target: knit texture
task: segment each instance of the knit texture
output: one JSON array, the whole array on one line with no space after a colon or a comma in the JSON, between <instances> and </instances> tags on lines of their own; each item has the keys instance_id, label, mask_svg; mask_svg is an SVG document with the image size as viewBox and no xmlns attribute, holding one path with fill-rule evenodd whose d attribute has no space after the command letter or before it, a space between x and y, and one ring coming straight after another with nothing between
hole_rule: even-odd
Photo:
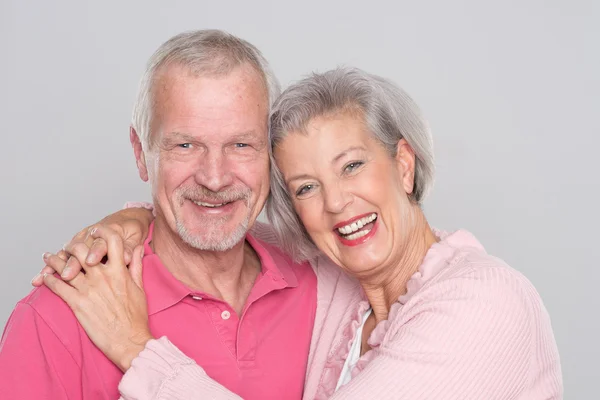
<instances>
[{"instance_id":1,"label":"knit texture","mask_svg":"<svg viewBox=\"0 0 600 400\"><path fill-rule=\"evenodd\" d=\"M537 292L526 278L500 260L487 254L477 240L465 230L452 233L436 232L441 241L432 246L419 269L407 284L407 291L391 308L388 319L379 323L368 340L372 349L361 357L348 384L333 392L362 315L368 305L358 284L325 258L319 258L312 263L318 278L317 314L311 345L304 399L344 399L457 400L472 399L501 400L547 400L562 399L562 380L559 358L548 315ZM120 389L124 399L240 399L236 395L209 378L199 366L163 338L149 343L123 378ZM275 237L269 225L259 224L253 229L253 236L275 244Z\"/></svg>"}]
</instances>

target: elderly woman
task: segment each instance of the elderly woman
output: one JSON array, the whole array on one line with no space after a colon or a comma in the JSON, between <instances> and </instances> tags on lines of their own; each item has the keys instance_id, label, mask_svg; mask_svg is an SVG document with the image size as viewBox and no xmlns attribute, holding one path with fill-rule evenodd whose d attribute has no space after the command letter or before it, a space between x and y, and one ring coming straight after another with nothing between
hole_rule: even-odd
<instances>
[{"instance_id":1,"label":"elderly woman","mask_svg":"<svg viewBox=\"0 0 600 400\"><path fill-rule=\"evenodd\" d=\"M267 215L279 238L279 245L297 258L311 260L319 280L319 303L304 398L361 399L561 399L562 386L559 360L549 318L536 291L527 279L497 258L488 255L473 235L463 230L450 233L431 229L420 205L433 183L434 171L432 144L428 128L415 103L405 92L387 80L355 69L342 68L311 76L288 88L276 102L271 118L272 177ZM201 368L164 339L149 341L153 356L143 355L123 379L132 398L143 398L145 377L166 386L172 398L204 398L207 379ZM83 310L78 310L78 317L94 341L101 330ZM358 283L353 290L342 292L332 290L340 279L353 280ZM148 326L129 327L131 337L148 335ZM224 388L210 394L225 399L238 397ZM129 301L121 296L106 297L106 303ZM52 266L59 271L65 266L54 256ZM140 209L140 220L145 221L147 211ZM117 213L112 221L124 221Z\"/></svg>"}]
</instances>

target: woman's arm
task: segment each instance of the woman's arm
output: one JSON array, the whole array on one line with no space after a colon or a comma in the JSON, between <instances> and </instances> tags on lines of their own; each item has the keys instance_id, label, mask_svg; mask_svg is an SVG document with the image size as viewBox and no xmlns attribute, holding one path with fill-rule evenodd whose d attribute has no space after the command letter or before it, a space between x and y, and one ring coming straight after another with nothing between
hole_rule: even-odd
<instances>
[{"instance_id":1,"label":"woman's arm","mask_svg":"<svg viewBox=\"0 0 600 400\"><path fill-rule=\"evenodd\" d=\"M401 312L391 315L385 341L362 360L364 367L351 381L329 397L336 400L355 400L369 398L386 400L465 399L514 400L525 398L531 399L562 400L562 381L557 351L552 343L541 343L544 334L536 335L536 331L546 333L545 337L551 339L550 325L540 320L542 303L533 289L525 284L515 273L502 268L494 268L482 273L470 273L434 284L415 295ZM198 365L184 355L165 339L150 341L123 378L120 388L125 399L133 399L150 391L159 398L176 400L185 399L238 399L235 395L210 379ZM547 365L532 366L535 348L547 348L542 357ZM531 380L544 369L544 378L536 383ZM328 394L318 393L317 398L327 398Z\"/></svg>"},{"instance_id":2,"label":"woman's arm","mask_svg":"<svg viewBox=\"0 0 600 400\"><path fill-rule=\"evenodd\" d=\"M193 360L187 357L164 337L159 339L149 341L143 351L133 361L119 384L119 390L123 400L167 399L174 400L204 400L208 399L223 400L241 400L241 398L210 378L200 366Z\"/></svg>"},{"instance_id":3,"label":"woman's arm","mask_svg":"<svg viewBox=\"0 0 600 400\"><path fill-rule=\"evenodd\" d=\"M101 267L85 267L86 273L81 273L68 283L50 274L43 275L44 284L67 303L90 339L106 357L126 373L119 387L124 399L171 399L175 400L196 399L239 400L238 396L210 378L201 367L182 353L165 338L154 340L149 329L146 297L143 289L142 270L143 246L138 246L134 249L129 269L125 264L123 256L123 242L119 234L105 227L98 227L89 233L93 239L102 238L108 245L108 261ZM50 256L48 261L52 268L60 274L66 265L58 256Z\"/></svg>"}]
</instances>

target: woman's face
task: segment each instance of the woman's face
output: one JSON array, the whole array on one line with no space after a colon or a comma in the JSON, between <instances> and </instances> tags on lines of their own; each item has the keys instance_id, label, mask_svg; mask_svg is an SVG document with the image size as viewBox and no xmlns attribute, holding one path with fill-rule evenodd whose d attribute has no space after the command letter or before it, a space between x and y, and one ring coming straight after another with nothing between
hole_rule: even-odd
<instances>
[{"instance_id":1,"label":"woman's face","mask_svg":"<svg viewBox=\"0 0 600 400\"><path fill-rule=\"evenodd\" d=\"M394 158L369 132L361 115L357 113L340 113L315 118L308 123L306 132L292 132L280 142L275 151L276 164L282 172L296 211L310 236L320 250L341 267L359 277L376 273L389 264L399 260L409 228L406 221L412 207L408 197L413 187L414 153L404 140L400 140L397 153Z\"/></svg>"}]
</instances>

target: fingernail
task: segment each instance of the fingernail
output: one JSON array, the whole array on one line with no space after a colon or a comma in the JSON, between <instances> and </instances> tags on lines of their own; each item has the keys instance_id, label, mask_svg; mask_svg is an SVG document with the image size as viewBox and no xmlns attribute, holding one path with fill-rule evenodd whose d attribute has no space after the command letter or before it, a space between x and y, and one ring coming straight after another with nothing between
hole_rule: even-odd
<instances>
[{"instance_id":1,"label":"fingernail","mask_svg":"<svg viewBox=\"0 0 600 400\"><path fill-rule=\"evenodd\" d=\"M94 262L95 260L95 256L92 254L91 254L86 257L86 262L88 265Z\"/></svg>"},{"instance_id":2,"label":"fingernail","mask_svg":"<svg viewBox=\"0 0 600 400\"><path fill-rule=\"evenodd\" d=\"M90 235L94 235L96 233L97 229L97 227L93 228L90 232Z\"/></svg>"},{"instance_id":3,"label":"fingernail","mask_svg":"<svg viewBox=\"0 0 600 400\"><path fill-rule=\"evenodd\" d=\"M63 271L61 275L62 278L68 277L67 276L71 269L70 267L66 267Z\"/></svg>"},{"instance_id":4,"label":"fingernail","mask_svg":"<svg viewBox=\"0 0 600 400\"><path fill-rule=\"evenodd\" d=\"M45 260L49 257L50 253L46 252L42 255L43 260Z\"/></svg>"},{"instance_id":5,"label":"fingernail","mask_svg":"<svg viewBox=\"0 0 600 400\"><path fill-rule=\"evenodd\" d=\"M41 274L39 273L35 275L31 281L31 283L32 283L37 280L41 277Z\"/></svg>"}]
</instances>

